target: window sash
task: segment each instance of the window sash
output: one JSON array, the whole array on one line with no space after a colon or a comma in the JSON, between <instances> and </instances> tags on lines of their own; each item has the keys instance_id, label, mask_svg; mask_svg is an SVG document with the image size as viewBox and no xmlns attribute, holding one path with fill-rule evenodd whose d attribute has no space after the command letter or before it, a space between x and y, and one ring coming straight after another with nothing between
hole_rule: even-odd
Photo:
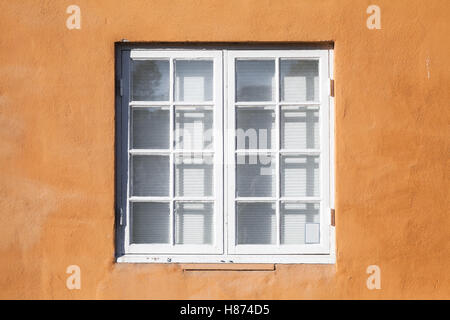
<instances>
[{"instance_id":1,"label":"window sash","mask_svg":"<svg viewBox=\"0 0 450 320\"><path fill-rule=\"evenodd\" d=\"M169 60L169 101L131 101L131 96L128 105L128 121L130 125L131 110L135 108L168 106L170 110L169 149L133 149L131 145L131 125L128 126L128 164L127 205L126 214L128 222L125 227L125 252L132 254L223 254L223 178L222 161L215 161L223 158L223 121L222 117L223 79L222 52L218 50L199 51L195 50L131 50L130 59L134 61L141 60ZM175 110L177 106L213 107L213 149L194 150L190 149L175 149ZM182 196L175 196L175 156L192 152L204 155L213 155L215 159L213 165L213 196L196 197ZM170 204L170 217L169 244L141 244L131 243L132 225L131 202L162 202ZM176 201L191 202L214 202L213 208L213 244L176 244L175 235L175 226L176 222L175 205ZM166 155L170 157L169 174L169 196L157 197L134 196L130 194L130 185L132 180L131 171L131 159L132 155ZM213 101L193 102L175 101L175 60L213 60Z\"/></svg>"},{"instance_id":2,"label":"window sash","mask_svg":"<svg viewBox=\"0 0 450 320\"><path fill-rule=\"evenodd\" d=\"M231 50L226 52L225 65L227 77L226 108L227 112L225 126L228 132L225 143L228 166L225 168L228 184L225 190L227 226L229 226L226 247L226 252L239 255L262 254L276 255L287 254L330 254L330 176L329 157L330 139L329 124L330 120L329 113L329 67L328 52L323 50ZM275 197L263 198L256 197L248 198L240 198L235 196L236 184L236 159L235 155L242 152L247 154L248 150L236 150L235 142L236 122L236 106L255 106L266 105L275 107L276 118L275 123L276 144L271 150L250 150L254 152L263 152L267 151L275 153L276 169L276 192ZM320 150L291 150L287 151L280 148L281 125L280 120L280 108L285 105L314 105L319 106L320 139ZM320 197L280 197L280 158L282 154L320 154L319 175ZM281 201L288 200L320 203L320 240L319 244L280 245L281 239L281 216L280 211ZM276 244L237 244L237 211L236 200L248 202L275 201L276 205ZM319 64L319 101L308 101L286 102L280 100L280 72L279 67L281 59L317 60ZM244 102L236 101L236 62L238 60L275 60L275 95L273 101L260 102L256 101L250 102Z\"/></svg>"}]
</instances>

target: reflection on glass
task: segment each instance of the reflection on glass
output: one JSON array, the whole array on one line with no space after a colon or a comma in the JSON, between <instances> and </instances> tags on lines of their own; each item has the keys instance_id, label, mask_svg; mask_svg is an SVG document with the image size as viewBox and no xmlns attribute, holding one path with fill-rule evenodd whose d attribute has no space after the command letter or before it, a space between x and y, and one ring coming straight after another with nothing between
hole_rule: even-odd
<instances>
[{"instance_id":1,"label":"reflection on glass","mask_svg":"<svg viewBox=\"0 0 450 320\"><path fill-rule=\"evenodd\" d=\"M213 99L213 61L191 60L175 60L175 101L195 102L212 101Z\"/></svg>"},{"instance_id":2,"label":"reflection on glass","mask_svg":"<svg viewBox=\"0 0 450 320\"><path fill-rule=\"evenodd\" d=\"M132 243L140 244L145 243L169 243L170 213L169 203L152 203L136 202L131 204L132 218Z\"/></svg>"},{"instance_id":3,"label":"reflection on glass","mask_svg":"<svg viewBox=\"0 0 450 320\"><path fill-rule=\"evenodd\" d=\"M275 159L272 155L260 153L261 154L250 154L248 155L240 154L236 156L236 166L237 196L240 197L264 197L275 196L275 182L276 178L275 171Z\"/></svg>"},{"instance_id":4,"label":"reflection on glass","mask_svg":"<svg viewBox=\"0 0 450 320\"><path fill-rule=\"evenodd\" d=\"M132 86L132 101L169 101L169 61L165 60L133 60L132 65Z\"/></svg>"},{"instance_id":5,"label":"reflection on glass","mask_svg":"<svg viewBox=\"0 0 450 320\"><path fill-rule=\"evenodd\" d=\"M251 101L274 101L275 85L275 60L236 60L236 101L240 102Z\"/></svg>"},{"instance_id":6,"label":"reflection on glass","mask_svg":"<svg viewBox=\"0 0 450 320\"><path fill-rule=\"evenodd\" d=\"M131 192L133 196L169 196L169 156L149 155L132 155L132 171Z\"/></svg>"},{"instance_id":7,"label":"reflection on glass","mask_svg":"<svg viewBox=\"0 0 450 320\"><path fill-rule=\"evenodd\" d=\"M276 244L276 214L275 203L251 203L237 202L237 244Z\"/></svg>"},{"instance_id":8,"label":"reflection on glass","mask_svg":"<svg viewBox=\"0 0 450 320\"><path fill-rule=\"evenodd\" d=\"M271 149L275 144L276 133L275 132L275 113L273 107L238 107L236 110L236 143L237 149Z\"/></svg>"},{"instance_id":9,"label":"reflection on glass","mask_svg":"<svg viewBox=\"0 0 450 320\"><path fill-rule=\"evenodd\" d=\"M139 107L132 110L132 145L133 149L169 149L169 135L170 113L168 108L150 107L152 108L143 108Z\"/></svg>"},{"instance_id":10,"label":"reflection on glass","mask_svg":"<svg viewBox=\"0 0 450 320\"><path fill-rule=\"evenodd\" d=\"M280 91L281 100L290 102L295 101L299 102L310 101L319 101L319 77L318 75L319 65L317 60L305 60L287 59L280 61Z\"/></svg>"}]
</instances>

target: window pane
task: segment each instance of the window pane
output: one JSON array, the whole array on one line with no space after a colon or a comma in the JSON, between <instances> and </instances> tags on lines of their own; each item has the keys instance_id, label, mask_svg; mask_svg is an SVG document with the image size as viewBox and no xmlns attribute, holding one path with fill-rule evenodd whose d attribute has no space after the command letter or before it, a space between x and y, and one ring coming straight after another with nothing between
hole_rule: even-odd
<instances>
[{"instance_id":1,"label":"window pane","mask_svg":"<svg viewBox=\"0 0 450 320\"><path fill-rule=\"evenodd\" d=\"M170 208L168 203L144 203L139 202L135 203L132 203L132 243L169 243L170 225Z\"/></svg>"},{"instance_id":2,"label":"window pane","mask_svg":"<svg viewBox=\"0 0 450 320\"><path fill-rule=\"evenodd\" d=\"M276 214L275 203L237 203L237 244L276 244Z\"/></svg>"},{"instance_id":3,"label":"window pane","mask_svg":"<svg viewBox=\"0 0 450 320\"><path fill-rule=\"evenodd\" d=\"M175 93L176 101L194 102L211 101L213 100L213 61L185 60L175 60L175 74L176 78L175 87Z\"/></svg>"},{"instance_id":4,"label":"window pane","mask_svg":"<svg viewBox=\"0 0 450 320\"><path fill-rule=\"evenodd\" d=\"M269 107L238 107L236 113L237 122L236 127L236 143L237 149L270 149L274 147L276 135L275 130L275 113L273 108Z\"/></svg>"},{"instance_id":5,"label":"window pane","mask_svg":"<svg viewBox=\"0 0 450 320\"><path fill-rule=\"evenodd\" d=\"M236 101L244 102L245 101L274 101L275 85L275 60L236 60Z\"/></svg>"},{"instance_id":6,"label":"window pane","mask_svg":"<svg viewBox=\"0 0 450 320\"><path fill-rule=\"evenodd\" d=\"M132 147L135 149L141 148L142 149L169 149L169 131L170 113L168 108L150 107L152 108L142 108L133 108L132 113Z\"/></svg>"},{"instance_id":7,"label":"window pane","mask_svg":"<svg viewBox=\"0 0 450 320\"><path fill-rule=\"evenodd\" d=\"M169 100L169 61L165 60L147 60L143 61L135 60L132 63L132 101L165 101Z\"/></svg>"},{"instance_id":8,"label":"window pane","mask_svg":"<svg viewBox=\"0 0 450 320\"><path fill-rule=\"evenodd\" d=\"M319 148L319 111L317 110L298 107L283 107L281 114L281 143L283 149L312 149Z\"/></svg>"},{"instance_id":9,"label":"window pane","mask_svg":"<svg viewBox=\"0 0 450 320\"><path fill-rule=\"evenodd\" d=\"M176 244L213 244L213 203L189 202L176 202Z\"/></svg>"},{"instance_id":10,"label":"window pane","mask_svg":"<svg viewBox=\"0 0 450 320\"><path fill-rule=\"evenodd\" d=\"M176 107L175 116L175 148L178 149L195 150L208 149L212 149L213 145L213 110L211 109L198 108L194 107L190 108L186 107Z\"/></svg>"},{"instance_id":11,"label":"window pane","mask_svg":"<svg viewBox=\"0 0 450 320\"><path fill-rule=\"evenodd\" d=\"M319 204L311 203L281 203L280 213L281 223L281 244L305 244L308 231L309 233L315 228L310 228L306 231L310 224L320 224ZM318 238L313 234L309 234L307 238Z\"/></svg>"},{"instance_id":12,"label":"window pane","mask_svg":"<svg viewBox=\"0 0 450 320\"><path fill-rule=\"evenodd\" d=\"M288 197L319 196L319 156L290 155L281 157L281 190L282 196Z\"/></svg>"},{"instance_id":13,"label":"window pane","mask_svg":"<svg viewBox=\"0 0 450 320\"><path fill-rule=\"evenodd\" d=\"M170 161L168 156L144 155L134 155L132 158L132 196L169 196L169 163Z\"/></svg>"},{"instance_id":14,"label":"window pane","mask_svg":"<svg viewBox=\"0 0 450 320\"><path fill-rule=\"evenodd\" d=\"M280 60L280 74L281 90L280 95L282 101L319 101L319 77L318 75L319 65L318 61L312 60Z\"/></svg>"},{"instance_id":15,"label":"window pane","mask_svg":"<svg viewBox=\"0 0 450 320\"><path fill-rule=\"evenodd\" d=\"M236 155L236 163L237 197L262 197L275 196L275 159L272 155L266 154L252 154L248 155Z\"/></svg>"},{"instance_id":16,"label":"window pane","mask_svg":"<svg viewBox=\"0 0 450 320\"><path fill-rule=\"evenodd\" d=\"M189 154L184 154L182 155L177 155L175 159L175 180L176 196L213 196L213 156L209 155Z\"/></svg>"}]
</instances>

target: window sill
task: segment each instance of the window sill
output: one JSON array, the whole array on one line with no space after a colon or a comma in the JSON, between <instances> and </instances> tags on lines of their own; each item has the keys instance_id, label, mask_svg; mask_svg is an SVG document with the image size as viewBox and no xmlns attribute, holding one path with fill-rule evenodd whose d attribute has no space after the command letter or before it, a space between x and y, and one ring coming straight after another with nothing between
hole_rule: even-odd
<instances>
[{"instance_id":1,"label":"window sill","mask_svg":"<svg viewBox=\"0 0 450 320\"><path fill-rule=\"evenodd\" d=\"M217 266L237 266L238 269L240 265L267 265L272 266L275 264L335 264L336 260L334 252L330 254L314 254L292 255L230 255L226 256L220 255L154 255L126 254L121 256L116 259L116 263L150 263L165 264L178 263L189 267L194 266L196 270L198 266L203 266L207 265L212 266L217 270Z\"/></svg>"}]
</instances>

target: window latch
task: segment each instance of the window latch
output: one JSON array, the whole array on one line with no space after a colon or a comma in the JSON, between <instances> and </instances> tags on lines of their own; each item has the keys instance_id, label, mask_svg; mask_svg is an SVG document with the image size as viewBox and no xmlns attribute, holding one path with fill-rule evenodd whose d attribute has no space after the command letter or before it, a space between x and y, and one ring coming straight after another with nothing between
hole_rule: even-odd
<instances>
[{"instance_id":1,"label":"window latch","mask_svg":"<svg viewBox=\"0 0 450 320\"><path fill-rule=\"evenodd\" d=\"M331 217L331 226L335 226L335 209L331 209L330 211Z\"/></svg>"}]
</instances>

